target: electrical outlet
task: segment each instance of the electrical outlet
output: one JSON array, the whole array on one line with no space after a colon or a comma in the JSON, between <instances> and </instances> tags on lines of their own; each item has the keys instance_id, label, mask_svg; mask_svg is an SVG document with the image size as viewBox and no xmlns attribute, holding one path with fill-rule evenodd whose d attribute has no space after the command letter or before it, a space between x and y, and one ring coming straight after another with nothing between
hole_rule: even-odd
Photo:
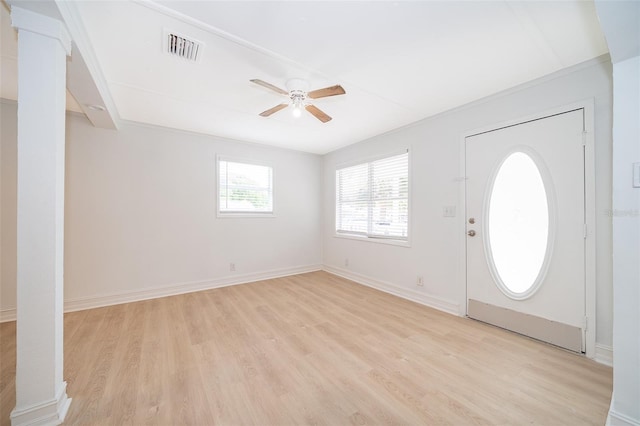
<instances>
[{"instance_id":1,"label":"electrical outlet","mask_svg":"<svg viewBox=\"0 0 640 426\"><path fill-rule=\"evenodd\" d=\"M418 277L417 275L416 285L418 286L422 286L424 285L424 281L423 276L419 275Z\"/></svg>"},{"instance_id":2,"label":"electrical outlet","mask_svg":"<svg viewBox=\"0 0 640 426\"><path fill-rule=\"evenodd\" d=\"M344 266L347 267L349 267L349 259L347 258L345 258L344 262Z\"/></svg>"},{"instance_id":3,"label":"electrical outlet","mask_svg":"<svg viewBox=\"0 0 640 426\"><path fill-rule=\"evenodd\" d=\"M230 263L229 265L229 269L231 272L235 272L236 270L236 268L235 263Z\"/></svg>"}]
</instances>

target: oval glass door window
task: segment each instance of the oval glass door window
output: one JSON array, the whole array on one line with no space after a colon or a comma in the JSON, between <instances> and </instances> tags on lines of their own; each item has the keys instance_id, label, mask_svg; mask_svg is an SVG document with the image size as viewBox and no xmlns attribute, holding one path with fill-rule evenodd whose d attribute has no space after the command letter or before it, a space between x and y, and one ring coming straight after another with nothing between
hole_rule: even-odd
<instances>
[{"instance_id":1,"label":"oval glass door window","mask_svg":"<svg viewBox=\"0 0 640 426\"><path fill-rule=\"evenodd\" d=\"M532 158L524 152L515 152L506 158L496 174L489 200L488 243L493 265L492 269L500 286L514 297L525 296L534 291L547 254L547 246L549 235L549 210L547 195L540 171Z\"/></svg>"}]
</instances>

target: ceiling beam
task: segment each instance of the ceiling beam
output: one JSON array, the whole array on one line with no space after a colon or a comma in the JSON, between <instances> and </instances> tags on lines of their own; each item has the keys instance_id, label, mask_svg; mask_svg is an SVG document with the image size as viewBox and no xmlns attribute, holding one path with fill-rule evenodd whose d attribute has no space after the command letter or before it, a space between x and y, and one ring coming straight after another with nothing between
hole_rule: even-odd
<instances>
[{"instance_id":1,"label":"ceiling beam","mask_svg":"<svg viewBox=\"0 0 640 426\"><path fill-rule=\"evenodd\" d=\"M54 0L58 10L72 38L74 47L71 59L68 65L68 74L67 85L68 89L77 101L83 111L94 126L109 129L117 129L120 118L106 80L103 74L81 18L75 2Z\"/></svg>"},{"instance_id":2,"label":"ceiling beam","mask_svg":"<svg viewBox=\"0 0 640 426\"><path fill-rule=\"evenodd\" d=\"M16 0L5 0L10 7L16 6L60 21L64 23L72 39L72 52L67 64L67 88L78 103L84 113L94 126L109 129L118 129L119 115L109 89L78 12L76 3L72 2L56 0L40 0L36 1Z\"/></svg>"}]
</instances>

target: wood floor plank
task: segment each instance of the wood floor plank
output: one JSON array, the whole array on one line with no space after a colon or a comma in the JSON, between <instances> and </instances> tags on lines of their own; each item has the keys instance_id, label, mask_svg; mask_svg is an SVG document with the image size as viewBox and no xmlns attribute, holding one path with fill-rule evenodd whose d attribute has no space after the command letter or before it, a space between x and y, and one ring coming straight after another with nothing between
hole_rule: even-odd
<instances>
[{"instance_id":1,"label":"wood floor plank","mask_svg":"<svg viewBox=\"0 0 640 426\"><path fill-rule=\"evenodd\" d=\"M65 314L65 374L72 403L65 424L74 425L191 425L391 425L436 424L473 425L512 424L604 424L612 390L612 370L584 357L483 323L449 315L324 272L317 272L182 295ZM0 324L0 426L9 425L9 414L15 403L15 323Z\"/></svg>"},{"instance_id":2,"label":"wood floor plank","mask_svg":"<svg viewBox=\"0 0 640 426\"><path fill-rule=\"evenodd\" d=\"M0 323L0 425L6 425L10 424L9 420L10 412L14 407L16 402L15 387L16 359L16 322L10 322Z\"/></svg>"}]
</instances>

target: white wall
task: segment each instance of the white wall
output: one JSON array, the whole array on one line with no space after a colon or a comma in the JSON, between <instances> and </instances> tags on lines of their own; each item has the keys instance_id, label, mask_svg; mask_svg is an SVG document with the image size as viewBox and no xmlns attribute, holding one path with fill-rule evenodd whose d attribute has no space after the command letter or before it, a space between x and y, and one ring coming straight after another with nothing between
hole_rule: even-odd
<instances>
[{"instance_id":1,"label":"white wall","mask_svg":"<svg viewBox=\"0 0 640 426\"><path fill-rule=\"evenodd\" d=\"M614 366L613 394L607 424L612 425L640 425L640 188L632 188L632 164L640 162L640 2L626 2L596 1L597 12L610 50L613 63L613 271L614 317L613 331Z\"/></svg>"},{"instance_id":2,"label":"white wall","mask_svg":"<svg viewBox=\"0 0 640 426\"><path fill-rule=\"evenodd\" d=\"M84 117L69 113L67 120L65 227L65 304L68 310L222 285L319 268L321 263L321 243L320 232L321 156L217 139L213 137L124 122L119 131L94 128ZM274 203L276 218L216 218L216 158L217 154L271 163L274 168ZM8 318L15 305L15 180L15 106L6 102L0 105L2 113L2 275L0 308ZM235 263L236 271L230 272L230 262Z\"/></svg>"},{"instance_id":3,"label":"white wall","mask_svg":"<svg viewBox=\"0 0 640 426\"><path fill-rule=\"evenodd\" d=\"M613 263L615 326L613 334L614 348L614 393L609 420L609 424L640 424L640 215L640 188L632 188L632 163L640 161L640 55L636 57L614 64L614 114L616 118L614 125L613 162L615 166L613 176Z\"/></svg>"},{"instance_id":4,"label":"white wall","mask_svg":"<svg viewBox=\"0 0 640 426\"><path fill-rule=\"evenodd\" d=\"M345 148L324 156L324 198L323 257L326 268L350 277L458 314L465 313L465 285L461 270L464 239L459 218L443 218L443 206L457 206L457 215L463 215L460 199L462 190L461 171L461 140L467 131L532 115L589 98L595 98L595 132L597 235L597 320L596 341L605 349L612 343L611 212L611 63L602 58L554 75L490 98L417 123L413 125ZM334 227L335 207L335 169L338 164L394 151L402 147L410 147L412 192L410 218L410 248L335 237ZM415 286L418 274L424 276L424 287ZM349 258L349 266L345 267L345 258Z\"/></svg>"}]
</instances>

